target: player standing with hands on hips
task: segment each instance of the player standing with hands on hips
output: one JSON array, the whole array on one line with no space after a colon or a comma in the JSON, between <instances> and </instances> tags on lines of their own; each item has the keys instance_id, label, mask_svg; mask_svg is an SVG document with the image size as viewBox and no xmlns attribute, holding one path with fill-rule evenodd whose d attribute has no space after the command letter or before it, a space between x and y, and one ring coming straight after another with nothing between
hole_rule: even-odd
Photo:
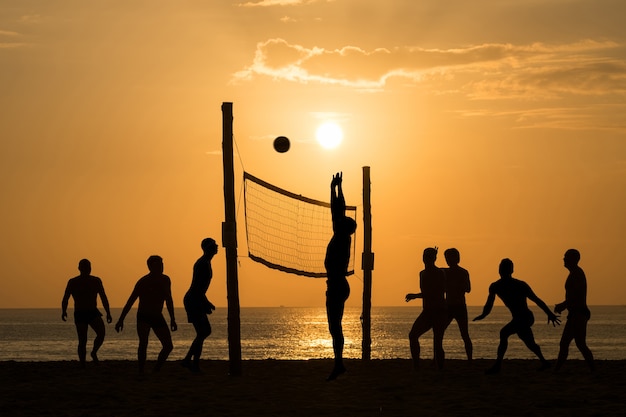
<instances>
[{"instance_id":1,"label":"player standing with hands on hips","mask_svg":"<svg viewBox=\"0 0 626 417\"><path fill-rule=\"evenodd\" d=\"M328 245L324 263L327 273L326 308L330 334L333 340L334 368L326 380L330 381L347 371L343 362L344 337L342 327L342 321L345 303L350 293L350 288L346 277L349 263L351 246L351 235L356 231L356 223L354 219L346 216L346 205L342 187L342 173L338 173L332 177L331 186L331 196L330 200L333 229L333 235Z\"/></svg>"}]
</instances>

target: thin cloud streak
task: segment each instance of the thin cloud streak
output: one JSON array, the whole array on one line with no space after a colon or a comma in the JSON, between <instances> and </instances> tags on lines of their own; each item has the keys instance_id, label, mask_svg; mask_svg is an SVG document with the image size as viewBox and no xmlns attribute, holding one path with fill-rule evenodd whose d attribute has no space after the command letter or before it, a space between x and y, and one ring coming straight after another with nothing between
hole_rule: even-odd
<instances>
[{"instance_id":1,"label":"thin cloud streak","mask_svg":"<svg viewBox=\"0 0 626 417\"><path fill-rule=\"evenodd\" d=\"M315 3L321 0L261 0L256 2L251 2L241 3L237 5L240 7L263 7L286 6L290 6Z\"/></svg>"},{"instance_id":2,"label":"thin cloud streak","mask_svg":"<svg viewBox=\"0 0 626 417\"><path fill-rule=\"evenodd\" d=\"M592 130L622 132L626 132L626 125L621 118L616 118L611 115L626 113L626 104L599 104L592 106L544 107L515 110L508 110L478 109L455 111L458 117L463 118L484 118L482 117L509 119L513 122L513 129L544 129L575 130Z\"/></svg>"},{"instance_id":3,"label":"thin cloud streak","mask_svg":"<svg viewBox=\"0 0 626 417\"><path fill-rule=\"evenodd\" d=\"M9 31L0 30L0 38L1 36L12 37L16 37L21 35L17 32Z\"/></svg>"},{"instance_id":4,"label":"thin cloud streak","mask_svg":"<svg viewBox=\"0 0 626 417\"><path fill-rule=\"evenodd\" d=\"M25 43L15 42L0 42L0 49L14 49L24 47L29 45Z\"/></svg>"},{"instance_id":5,"label":"thin cloud streak","mask_svg":"<svg viewBox=\"0 0 626 417\"><path fill-rule=\"evenodd\" d=\"M38 14L33 14L35 15L24 15L19 18L19 22L25 24L36 24L41 23L44 19L44 17Z\"/></svg>"},{"instance_id":6,"label":"thin cloud streak","mask_svg":"<svg viewBox=\"0 0 626 417\"><path fill-rule=\"evenodd\" d=\"M0 30L0 49L14 49L26 46L27 44L23 42L16 41L16 38L20 38L23 36L19 33L14 31Z\"/></svg>"}]
</instances>

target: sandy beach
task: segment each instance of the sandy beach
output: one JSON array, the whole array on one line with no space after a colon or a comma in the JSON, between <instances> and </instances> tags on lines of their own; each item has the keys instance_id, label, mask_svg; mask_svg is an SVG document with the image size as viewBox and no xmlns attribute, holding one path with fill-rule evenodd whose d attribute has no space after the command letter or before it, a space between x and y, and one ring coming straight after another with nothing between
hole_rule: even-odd
<instances>
[{"instance_id":1,"label":"sandy beach","mask_svg":"<svg viewBox=\"0 0 626 417\"><path fill-rule=\"evenodd\" d=\"M332 365L332 360L284 361L267 360L242 362L243 376L233 377L228 375L228 361L206 361L202 363L203 373L194 375L174 361L168 362L161 372L138 375L135 361L104 361L97 365L90 363L82 370L76 361L58 362L0 362L0 382L2 389L0 412L2 416L320 416L554 416L621 416L626 406L626 361L598 361L596 373L590 373L582 361L570 360L561 372L537 371L538 362L529 360L506 360L501 374L486 376L483 372L493 361L477 360L471 363L459 360L448 360L443 371L434 370L427 360L419 371L412 371L410 360L399 360L347 361L348 373L329 383L324 380Z\"/></svg>"}]
</instances>

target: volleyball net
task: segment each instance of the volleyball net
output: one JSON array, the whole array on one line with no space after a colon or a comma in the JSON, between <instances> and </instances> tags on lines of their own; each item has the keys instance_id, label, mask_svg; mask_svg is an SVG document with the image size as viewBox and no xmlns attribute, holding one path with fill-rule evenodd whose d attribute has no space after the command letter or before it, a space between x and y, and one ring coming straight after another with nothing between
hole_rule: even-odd
<instances>
[{"instance_id":1,"label":"volleyball net","mask_svg":"<svg viewBox=\"0 0 626 417\"><path fill-rule=\"evenodd\" d=\"M248 254L251 259L274 269L289 273L310 277L326 277L324 262L327 246L333 234L332 217L329 203L305 197L280 188L264 181L244 171L244 198L246 231ZM353 236L348 275L354 274L355 240ZM346 216L356 219L356 206L346 206Z\"/></svg>"}]
</instances>

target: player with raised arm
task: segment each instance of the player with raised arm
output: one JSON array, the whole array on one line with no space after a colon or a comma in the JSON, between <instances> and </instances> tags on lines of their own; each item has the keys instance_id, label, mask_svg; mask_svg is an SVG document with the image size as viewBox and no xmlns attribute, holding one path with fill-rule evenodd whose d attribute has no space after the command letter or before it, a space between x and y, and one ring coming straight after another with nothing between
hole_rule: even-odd
<instances>
[{"instance_id":1,"label":"player with raised arm","mask_svg":"<svg viewBox=\"0 0 626 417\"><path fill-rule=\"evenodd\" d=\"M327 380L333 380L346 371L343 361L344 338L342 327L342 321L345 303L349 296L350 289L347 277L351 246L351 235L356 231L356 222L351 218L346 216L346 205L342 187L342 173L338 173L332 177L331 186L331 196L330 200L333 229L333 235L328 245L324 263L327 273L326 307L329 329L333 341L334 363L333 369Z\"/></svg>"}]
</instances>

